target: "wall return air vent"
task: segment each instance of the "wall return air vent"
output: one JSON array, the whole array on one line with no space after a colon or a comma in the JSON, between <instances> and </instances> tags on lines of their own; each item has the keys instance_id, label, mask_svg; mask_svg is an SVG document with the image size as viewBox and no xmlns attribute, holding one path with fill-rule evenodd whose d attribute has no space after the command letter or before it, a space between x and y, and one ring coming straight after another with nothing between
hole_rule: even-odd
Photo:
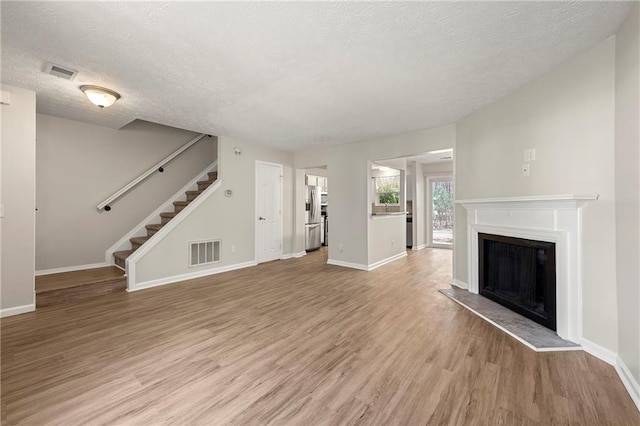
<instances>
[{"instance_id":1,"label":"wall return air vent","mask_svg":"<svg viewBox=\"0 0 640 426\"><path fill-rule=\"evenodd\" d=\"M75 79L79 72L70 68L55 64L51 63L45 63L45 72L54 76L71 81Z\"/></svg>"},{"instance_id":2,"label":"wall return air vent","mask_svg":"<svg viewBox=\"0 0 640 426\"><path fill-rule=\"evenodd\" d=\"M190 242L190 257L189 266L192 267L220 262L220 254L221 240L213 240L209 241Z\"/></svg>"}]
</instances>

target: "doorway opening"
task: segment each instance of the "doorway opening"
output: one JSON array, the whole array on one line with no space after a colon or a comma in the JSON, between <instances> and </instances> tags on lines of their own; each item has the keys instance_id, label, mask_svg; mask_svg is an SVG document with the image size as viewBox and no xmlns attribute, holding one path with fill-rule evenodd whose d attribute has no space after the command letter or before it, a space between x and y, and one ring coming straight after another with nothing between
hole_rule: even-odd
<instances>
[{"instance_id":1,"label":"doorway opening","mask_svg":"<svg viewBox=\"0 0 640 426\"><path fill-rule=\"evenodd\" d=\"M452 249L453 245L454 205L454 184L452 175L444 176L427 176L427 245L431 247Z\"/></svg>"}]
</instances>

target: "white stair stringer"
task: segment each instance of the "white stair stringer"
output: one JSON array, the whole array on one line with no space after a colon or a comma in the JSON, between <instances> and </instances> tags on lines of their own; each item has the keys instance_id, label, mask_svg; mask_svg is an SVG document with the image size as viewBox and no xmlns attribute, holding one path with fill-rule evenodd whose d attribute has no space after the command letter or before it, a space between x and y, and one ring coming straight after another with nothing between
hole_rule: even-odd
<instances>
[{"instance_id":1,"label":"white stair stringer","mask_svg":"<svg viewBox=\"0 0 640 426\"><path fill-rule=\"evenodd\" d=\"M198 188L197 182L207 178L207 173L217 171L217 160L216 160L175 193L166 201L134 227L119 240L106 250L105 255L105 265L115 265L113 253L122 250L129 250L132 248L130 239L136 237L142 237L147 235L146 225L158 220L160 213L169 213L174 211L174 207L173 202L180 201L184 198L186 191L197 190ZM175 216L171 222L177 219L186 208ZM203 193L210 189L215 183L208 187Z\"/></svg>"}]
</instances>

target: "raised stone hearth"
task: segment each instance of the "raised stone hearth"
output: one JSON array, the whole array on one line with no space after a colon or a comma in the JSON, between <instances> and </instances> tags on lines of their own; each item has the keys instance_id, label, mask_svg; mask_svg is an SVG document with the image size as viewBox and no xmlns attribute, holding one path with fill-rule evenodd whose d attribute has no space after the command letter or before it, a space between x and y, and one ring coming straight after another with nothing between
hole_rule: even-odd
<instances>
[{"instance_id":1,"label":"raised stone hearth","mask_svg":"<svg viewBox=\"0 0 640 426\"><path fill-rule=\"evenodd\" d=\"M557 334L560 338L579 344L582 336L582 247L582 209L586 202L597 200L598 194L576 195L568 195L461 200L455 201L467 209L467 250L468 292L479 295L479 260L478 237L479 233L555 243L556 263L556 312Z\"/></svg>"},{"instance_id":2,"label":"raised stone hearth","mask_svg":"<svg viewBox=\"0 0 640 426\"><path fill-rule=\"evenodd\" d=\"M553 331L486 298L458 288L438 290L443 294L499 328L508 334L517 339L532 349L540 352L553 351L578 350L582 348L577 344L561 338Z\"/></svg>"}]
</instances>

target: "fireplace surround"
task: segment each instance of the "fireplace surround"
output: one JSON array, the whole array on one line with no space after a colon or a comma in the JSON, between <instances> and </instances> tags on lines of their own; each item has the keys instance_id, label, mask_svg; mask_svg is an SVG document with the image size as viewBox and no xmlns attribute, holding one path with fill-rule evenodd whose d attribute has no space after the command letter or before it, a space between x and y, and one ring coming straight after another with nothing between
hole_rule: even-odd
<instances>
[{"instance_id":1,"label":"fireplace surround","mask_svg":"<svg viewBox=\"0 0 640 426\"><path fill-rule=\"evenodd\" d=\"M462 205L467 210L467 250L468 292L480 294L479 234L486 234L545 242L555 244L555 298L556 332L562 338L579 344L582 333L582 209L587 202L597 200L598 194L590 194L582 195L573 194L568 195L457 200L456 204Z\"/></svg>"}]
</instances>

